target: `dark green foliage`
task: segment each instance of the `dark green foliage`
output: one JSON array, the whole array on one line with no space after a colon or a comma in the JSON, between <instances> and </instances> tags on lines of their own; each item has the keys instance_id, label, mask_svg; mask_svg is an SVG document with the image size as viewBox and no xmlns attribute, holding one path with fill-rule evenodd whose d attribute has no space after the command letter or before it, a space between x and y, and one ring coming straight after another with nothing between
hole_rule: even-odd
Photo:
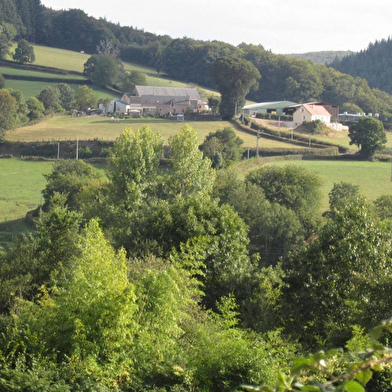
<instances>
[{"instance_id":1,"label":"dark green foliage","mask_svg":"<svg viewBox=\"0 0 392 392\"><path fill-rule=\"evenodd\" d=\"M30 97L26 102L26 104L28 109L28 113L27 115L30 121L38 119L43 117L44 115L44 111L45 109L43 103L36 98L34 97Z\"/></svg>"},{"instance_id":2,"label":"dark green foliage","mask_svg":"<svg viewBox=\"0 0 392 392\"><path fill-rule=\"evenodd\" d=\"M208 105L212 112L213 113L215 114L218 113L220 104L220 97L216 96L212 96L208 98Z\"/></svg>"},{"instance_id":3,"label":"dark green foliage","mask_svg":"<svg viewBox=\"0 0 392 392\"><path fill-rule=\"evenodd\" d=\"M251 89L257 90L258 86L258 81L261 77L259 72L252 63L244 59L233 57L221 57L214 62L210 67L210 73L215 85L221 94L220 112L224 119L230 119L236 115L235 110L242 107L245 103L245 98Z\"/></svg>"},{"instance_id":4,"label":"dark green foliage","mask_svg":"<svg viewBox=\"0 0 392 392\"><path fill-rule=\"evenodd\" d=\"M17 107L16 120L16 125L18 126L24 123L28 120L27 116L28 110L23 94L20 90L12 89L8 89L7 91L9 92L11 96L15 98Z\"/></svg>"},{"instance_id":5,"label":"dark green foliage","mask_svg":"<svg viewBox=\"0 0 392 392\"><path fill-rule=\"evenodd\" d=\"M181 80L187 81L191 81L198 84L212 87L214 84L209 71L210 66L219 58L226 56L236 55L241 52L234 46L221 42L209 42L197 41L193 39L184 37L186 38L173 39L163 52L163 58L164 70L170 77Z\"/></svg>"},{"instance_id":6,"label":"dark green foliage","mask_svg":"<svg viewBox=\"0 0 392 392\"><path fill-rule=\"evenodd\" d=\"M56 84L56 88L58 89L60 95L59 98L59 102L62 107L67 110L71 110L74 106L74 97L75 93L69 85L64 83Z\"/></svg>"},{"instance_id":7,"label":"dark green foliage","mask_svg":"<svg viewBox=\"0 0 392 392\"><path fill-rule=\"evenodd\" d=\"M60 92L59 90L56 86L52 85L54 86L49 86L43 89L38 96L37 95L38 100L42 102L45 108L45 110L52 110L57 111L61 110L60 97Z\"/></svg>"},{"instance_id":8,"label":"dark green foliage","mask_svg":"<svg viewBox=\"0 0 392 392\"><path fill-rule=\"evenodd\" d=\"M351 201L359 196L359 185L353 185L349 183L345 182L341 182L339 183L335 183L332 189L329 194L329 199L330 209L333 210L337 208L339 209L343 207L346 203Z\"/></svg>"},{"instance_id":9,"label":"dark green foliage","mask_svg":"<svg viewBox=\"0 0 392 392\"><path fill-rule=\"evenodd\" d=\"M121 64L116 58L109 54L103 54L101 55L95 55L91 56L89 60L84 64L84 70L83 72L94 84L105 87L106 86L114 86L118 81L120 73L120 66Z\"/></svg>"},{"instance_id":10,"label":"dark green foliage","mask_svg":"<svg viewBox=\"0 0 392 392\"><path fill-rule=\"evenodd\" d=\"M219 197L222 203L227 203L233 206L249 228L250 249L252 253L259 253L261 256L261 264L268 265L272 263L276 263L280 256L286 257L288 253L296 245L301 243L305 231L296 213L283 205L276 202L269 201L265 196L263 189L251 183L245 183L237 179L233 172L227 171L225 172L219 172L215 185L214 194Z\"/></svg>"},{"instance_id":11,"label":"dark green foliage","mask_svg":"<svg viewBox=\"0 0 392 392\"><path fill-rule=\"evenodd\" d=\"M78 88L74 95L75 107L76 109L81 110L86 107L89 108L94 108L97 106L98 102L98 97L96 92L87 86L85 85L78 87Z\"/></svg>"},{"instance_id":12,"label":"dark green foliage","mask_svg":"<svg viewBox=\"0 0 392 392\"><path fill-rule=\"evenodd\" d=\"M52 172L46 176L47 184L42 193L45 201L44 208L46 208L51 199L56 192L66 195L66 203L69 208L75 209L77 204L77 196L84 186L86 186L98 177L95 170L91 165L79 160L61 160L54 164Z\"/></svg>"},{"instance_id":13,"label":"dark green foliage","mask_svg":"<svg viewBox=\"0 0 392 392\"><path fill-rule=\"evenodd\" d=\"M22 238L0 258L1 270L1 293L0 307L3 312L12 305L16 297L28 299L33 299L38 293L41 285L46 284L49 288L55 281L58 286L63 282L70 259L77 253L77 238L81 217L78 213L69 211L64 206L65 198L57 194L51 199L49 211L41 214L36 223L37 231L35 236L29 235Z\"/></svg>"},{"instance_id":14,"label":"dark green foliage","mask_svg":"<svg viewBox=\"0 0 392 392\"><path fill-rule=\"evenodd\" d=\"M134 89L135 85L147 85L146 75L142 73L139 71L132 71L129 73L123 73L120 77L119 86L120 84L121 91L125 93L128 92L132 92Z\"/></svg>"},{"instance_id":15,"label":"dark green foliage","mask_svg":"<svg viewBox=\"0 0 392 392\"><path fill-rule=\"evenodd\" d=\"M123 235L119 238L129 253L137 256L151 254L166 257L174 248L179 250L180 244L195 238L204 238L206 243L200 254L205 265L203 282L205 295L204 301L209 307L213 307L220 296L234 294L239 301L242 302L251 288L252 276L255 267L248 256L247 247L248 242L246 226L233 209L228 206L218 206L217 202L204 198L178 198L169 202L163 200L146 203L128 219L119 218L117 222L121 222Z\"/></svg>"},{"instance_id":16,"label":"dark green foliage","mask_svg":"<svg viewBox=\"0 0 392 392\"><path fill-rule=\"evenodd\" d=\"M12 41L16 35L16 31L15 27L11 24L7 23L1 23L0 21L0 59L6 59L9 54L10 56L10 50L12 46Z\"/></svg>"},{"instance_id":17,"label":"dark green foliage","mask_svg":"<svg viewBox=\"0 0 392 392\"><path fill-rule=\"evenodd\" d=\"M328 133L332 130L323 123L322 124L321 120L316 120L314 121L305 121L301 124L299 128L296 129L297 132L305 133L315 135L319 135Z\"/></svg>"},{"instance_id":18,"label":"dark green foliage","mask_svg":"<svg viewBox=\"0 0 392 392\"><path fill-rule=\"evenodd\" d=\"M23 39L18 42L17 47L13 56L13 59L21 64L29 63L33 63L35 61L35 57L34 50L33 46L29 44L26 40Z\"/></svg>"},{"instance_id":19,"label":"dark green foliage","mask_svg":"<svg viewBox=\"0 0 392 392\"><path fill-rule=\"evenodd\" d=\"M0 90L0 105L1 109L0 114L0 140L4 138L5 131L12 129L16 125L17 109L17 101L8 91L4 90Z\"/></svg>"},{"instance_id":20,"label":"dark green foliage","mask_svg":"<svg viewBox=\"0 0 392 392\"><path fill-rule=\"evenodd\" d=\"M391 51L392 41L389 36L387 39L377 40L373 43L369 43L367 48L357 53L353 53L346 56L341 59L337 59L331 63L331 66L340 71L354 76L355 77L361 77L367 79L370 86L378 88L388 92L392 94L392 87L389 66L391 60L390 55Z\"/></svg>"},{"instance_id":21,"label":"dark green foliage","mask_svg":"<svg viewBox=\"0 0 392 392\"><path fill-rule=\"evenodd\" d=\"M232 128L226 127L226 128L209 133L200 147L204 154L204 156L209 158L213 163L213 167L217 168L230 166L230 164L240 160L243 154L242 145L244 141L237 136ZM217 162L216 154L220 154L220 158ZM218 161L221 165L216 165Z\"/></svg>"},{"instance_id":22,"label":"dark green foliage","mask_svg":"<svg viewBox=\"0 0 392 392\"><path fill-rule=\"evenodd\" d=\"M250 173L246 178L248 182L257 185L263 189L265 196L270 202L277 203L295 212L304 228L307 235L310 235L314 229L318 226L319 216L317 212L319 208L321 199L321 193L320 191L321 183L318 177L314 174L301 167L293 165L288 165L283 167L271 166L259 169Z\"/></svg>"},{"instance_id":23,"label":"dark green foliage","mask_svg":"<svg viewBox=\"0 0 392 392\"><path fill-rule=\"evenodd\" d=\"M359 154L366 158L372 158L376 152L381 150L386 143L387 142L386 133L385 134L383 123L376 119L367 117L363 117L354 125L350 126L349 130L350 144L354 144L361 148Z\"/></svg>"},{"instance_id":24,"label":"dark green foliage","mask_svg":"<svg viewBox=\"0 0 392 392\"><path fill-rule=\"evenodd\" d=\"M392 218L392 195L382 195L374 201L374 203L377 215L381 220L391 220Z\"/></svg>"},{"instance_id":25,"label":"dark green foliage","mask_svg":"<svg viewBox=\"0 0 392 392\"><path fill-rule=\"evenodd\" d=\"M288 263L283 266L287 276L284 280L288 286L283 290L284 294L282 301L287 332L299 335L302 341L315 347L321 344L329 346L338 346L344 344L351 334L351 325L356 324L366 328L373 327L375 320L385 319L389 314L391 305L390 300L391 277L389 273L392 257L392 238L390 232L372 219L367 207L361 199L351 199L345 205L336 207L333 216L320 232L319 238L293 254Z\"/></svg>"}]
</instances>

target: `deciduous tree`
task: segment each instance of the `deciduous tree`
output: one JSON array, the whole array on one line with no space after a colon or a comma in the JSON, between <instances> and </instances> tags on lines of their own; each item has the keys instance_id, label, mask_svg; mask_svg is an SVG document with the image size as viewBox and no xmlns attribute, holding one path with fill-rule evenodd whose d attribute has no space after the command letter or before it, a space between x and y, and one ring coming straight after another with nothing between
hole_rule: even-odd
<instances>
[{"instance_id":1,"label":"deciduous tree","mask_svg":"<svg viewBox=\"0 0 392 392\"><path fill-rule=\"evenodd\" d=\"M225 128L214 132L210 132L206 137L200 148L203 151L204 155L213 161L216 153L220 153L223 161L222 164L223 167L227 167L232 163L240 160L243 154L242 145L244 141L237 136L232 128L227 127Z\"/></svg>"},{"instance_id":2,"label":"deciduous tree","mask_svg":"<svg viewBox=\"0 0 392 392\"><path fill-rule=\"evenodd\" d=\"M16 100L10 93L5 90L0 90L0 108L1 106L0 115L0 140L3 139L4 135L6 131L12 129L16 125L17 113L17 104Z\"/></svg>"},{"instance_id":3,"label":"deciduous tree","mask_svg":"<svg viewBox=\"0 0 392 392\"><path fill-rule=\"evenodd\" d=\"M381 150L387 141L385 130L382 122L376 119L369 117L363 117L355 124L349 127L349 131L350 145L354 144L360 147L360 154L365 158L372 158L377 151Z\"/></svg>"},{"instance_id":4,"label":"deciduous tree","mask_svg":"<svg viewBox=\"0 0 392 392\"><path fill-rule=\"evenodd\" d=\"M75 105L78 110L82 110L85 107L95 108L98 102L98 97L95 91L88 87L89 86L83 85L85 86L81 86L76 90L74 100L75 98Z\"/></svg>"},{"instance_id":5,"label":"deciduous tree","mask_svg":"<svg viewBox=\"0 0 392 392\"><path fill-rule=\"evenodd\" d=\"M26 40L23 39L18 42L17 47L13 56L13 59L21 64L29 63L33 63L35 61L35 57L34 50L33 46L29 44Z\"/></svg>"},{"instance_id":6,"label":"deciduous tree","mask_svg":"<svg viewBox=\"0 0 392 392\"><path fill-rule=\"evenodd\" d=\"M228 119L234 117L236 107L240 108L244 105L246 96L251 89L258 89L258 81L261 76L259 72L252 63L244 59L235 57L223 57L216 60L210 67L210 71L212 78L222 97L221 100L220 111L224 119Z\"/></svg>"},{"instance_id":7,"label":"deciduous tree","mask_svg":"<svg viewBox=\"0 0 392 392\"><path fill-rule=\"evenodd\" d=\"M207 158L203 158L203 154L199 149L199 140L196 132L188 124L175 135L169 138L169 144L172 154L172 170L166 175L166 184L165 189L167 193L174 196L179 195L186 197L196 195L203 196L211 193L215 176L215 171L211 167L211 161Z\"/></svg>"}]
</instances>

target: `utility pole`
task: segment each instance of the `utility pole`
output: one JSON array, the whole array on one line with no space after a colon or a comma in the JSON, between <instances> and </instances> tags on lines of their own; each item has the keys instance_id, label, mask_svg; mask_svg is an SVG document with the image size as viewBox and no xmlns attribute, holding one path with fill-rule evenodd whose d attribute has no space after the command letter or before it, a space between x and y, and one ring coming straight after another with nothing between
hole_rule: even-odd
<instances>
[{"instance_id":1,"label":"utility pole","mask_svg":"<svg viewBox=\"0 0 392 392\"><path fill-rule=\"evenodd\" d=\"M257 139L256 154L256 158L259 158L259 136L260 138L259 134L259 130L257 130Z\"/></svg>"},{"instance_id":2,"label":"utility pole","mask_svg":"<svg viewBox=\"0 0 392 392\"><path fill-rule=\"evenodd\" d=\"M247 151L247 158L249 161L250 155L250 149L248 146Z\"/></svg>"},{"instance_id":3,"label":"utility pole","mask_svg":"<svg viewBox=\"0 0 392 392\"><path fill-rule=\"evenodd\" d=\"M311 143L311 133L309 136L309 153L310 155Z\"/></svg>"},{"instance_id":4,"label":"utility pole","mask_svg":"<svg viewBox=\"0 0 392 392\"><path fill-rule=\"evenodd\" d=\"M57 160L61 159L60 158L60 142L58 142L57 156Z\"/></svg>"}]
</instances>

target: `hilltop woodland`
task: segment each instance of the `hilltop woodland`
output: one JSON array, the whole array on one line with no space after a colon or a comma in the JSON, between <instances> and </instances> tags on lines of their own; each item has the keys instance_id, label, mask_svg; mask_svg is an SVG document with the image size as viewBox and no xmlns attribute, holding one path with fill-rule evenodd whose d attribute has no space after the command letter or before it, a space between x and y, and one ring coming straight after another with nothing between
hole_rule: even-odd
<instances>
[{"instance_id":1,"label":"hilltop woodland","mask_svg":"<svg viewBox=\"0 0 392 392\"><path fill-rule=\"evenodd\" d=\"M331 64L331 66L340 71L358 77L364 78L368 81L370 86L381 89L391 94L392 90L391 72L390 65L392 57L392 41L390 36L388 38L369 44L368 48L359 52L348 55L340 59L336 59Z\"/></svg>"},{"instance_id":2,"label":"hilltop woodland","mask_svg":"<svg viewBox=\"0 0 392 392\"><path fill-rule=\"evenodd\" d=\"M111 42L116 49L116 54L123 60L155 68L159 72L163 72L171 78L208 87L216 87L209 67L218 59L224 57L235 57L251 61L261 76L258 88L249 93L247 98L256 101L269 101L286 99L300 102L321 100L340 105L344 111L353 109L369 113L379 113L382 120L387 123L391 118L392 97L384 91L369 87L367 80L341 73L329 67L303 60L277 55L265 50L260 46L242 44L237 47L218 41L199 41L188 38L173 39L168 36L159 36L136 28L123 26L101 19L90 17L81 10L76 9L55 11L40 4L40 0L0 0L0 59L8 50L12 39L25 39L32 43L97 54L97 46L102 42ZM388 82L383 81L374 86L388 91ZM370 67L373 77L383 74ZM377 60L381 68L384 63Z\"/></svg>"},{"instance_id":3,"label":"hilltop woodland","mask_svg":"<svg viewBox=\"0 0 392 392\"><path fill-rule=\"evenodd\" d=\"M229 167L216 171L200 149L196 131L187 126L170 138L164 168L159 165L162 154L162 138L147 127L136 131L125 129L110 150L105 179L98 177L94 168L81 160L56 161L43 192L44 206L36 221L36 231L19 239L0 256L0 390L5 391L214 391L258 390L271 391L365 391L388 391L392 376L389 350L383 346L389 339L392 322L376 323L391 315L392 203L390 196L383 196L371 204L358 194L358 187L344 183L335 184L330 196L330 208L323 218L319 215L321 183L317 176L297 166L267 166L252 172L242 181ZM212 134L203 148L222 139L230 140L230 131L224 130ZM221 151L228 161L236 155ZM239 143L232 141L234 153Z\"/></svg>"}]
</instances>

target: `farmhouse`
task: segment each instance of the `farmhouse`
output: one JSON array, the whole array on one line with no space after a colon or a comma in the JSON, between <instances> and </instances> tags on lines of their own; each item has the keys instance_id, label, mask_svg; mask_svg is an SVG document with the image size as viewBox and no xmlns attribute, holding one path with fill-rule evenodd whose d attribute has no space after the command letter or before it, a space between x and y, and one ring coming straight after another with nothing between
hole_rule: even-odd
<instances>
[{"instance_id":1,"label":"farmhouse","mask_svg":"<svg viewBox=\"0 0 392 392\"><path fill-rule=\"evenodd\" d=\"M205 109L207 103L202 100L198 91L194 88L177 88L165 87L143 86L135 86L135 87L132 93L125 93L121 100L129 104L131 108L141 108L144 114L159 114L163 115L168 114L182 114L189 110L196 113L201 112Z\"/></svg>"},{"instance_id":2,"label":"farmhouse","mask_svg":"<svg viewBox=\"0 0 392 392\"><path fill-rule=\"evenodd\" d=\"M329 111L323 106L311 103L309 104L303 104L297 107L297 108L293 114L293 118L294 126L297 126L301 124L305 121L312 121L319 120L328 125L331 121L331 115Z\"/></svg>"}]
</instances>

